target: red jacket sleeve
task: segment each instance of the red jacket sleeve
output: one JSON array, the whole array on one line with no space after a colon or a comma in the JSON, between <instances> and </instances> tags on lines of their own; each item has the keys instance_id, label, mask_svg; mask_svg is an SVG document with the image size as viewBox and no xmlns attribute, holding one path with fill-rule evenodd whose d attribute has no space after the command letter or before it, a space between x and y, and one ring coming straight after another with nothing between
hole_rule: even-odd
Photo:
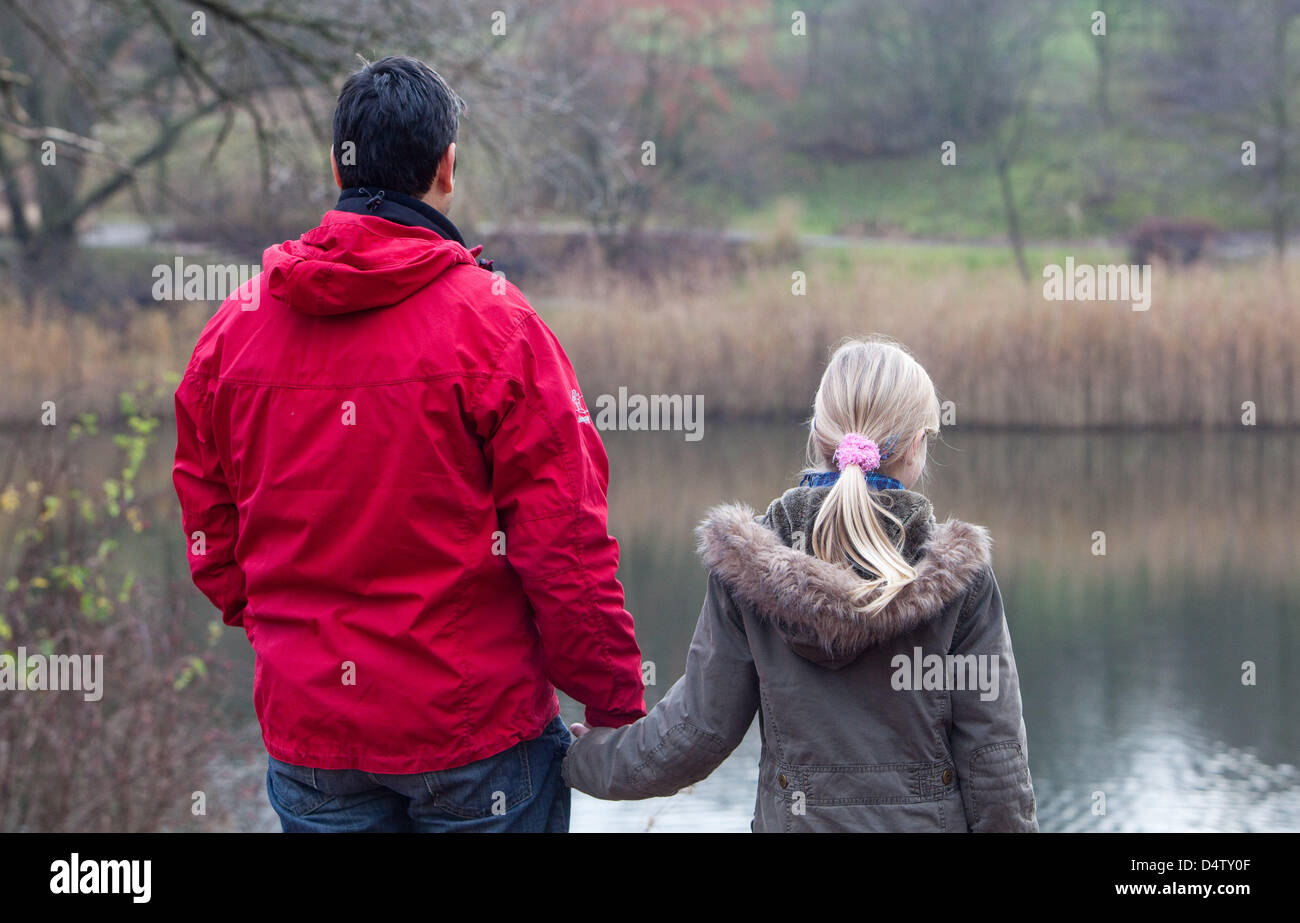
<instances>
[{"instance_id":1,"label":"red jacket sleeve","mask_svg":"<svg viewBox=\"0 0 1300 923\"><path fill-rule=\"evenodd\" d=\"M246 603L244 574L235 560L234 549L238 534L238 513L211 438L209 379L190 370L185 374L176 393L177 445L173 470L173 481L180 503L187 548L187 557L194 583L222 613L223 621L230 625L242 625Z\"/></svg>"},{"instance_id":2,"label":"red jacket sleeve","mask_svg":"<svg viewBox=\"0 0 1300 923\"><path fill-rule=\"evenodd\" d=\"M607 532L608 460L569 361L552 332L530 311L512 334L472 409L491 474L493 493L506 538L506 557L522 581L539 629L548 679L559 689L586 705L586 722L596 726L621 726L645 715L640 653L630 615L624 608L624 590L617 578L618 544Z\"/></svg>"}]
</instances>

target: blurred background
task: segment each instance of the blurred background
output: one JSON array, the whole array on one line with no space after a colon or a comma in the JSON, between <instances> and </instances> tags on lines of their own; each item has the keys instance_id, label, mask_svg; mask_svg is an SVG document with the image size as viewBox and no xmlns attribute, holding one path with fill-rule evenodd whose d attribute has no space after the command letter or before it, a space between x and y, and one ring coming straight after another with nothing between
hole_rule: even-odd
<instances>
[{"instance_id":1,"label":"blurred background","mask_svg":"<svg viewBox=\"0 0 1300 923\"><path fill-rule=\"evenodd\" d=\"M1295 545L1300 424L1296 206L1300 185L1300 0L825 0L550 0L544 2L0 0L0 650L104 653L105 698L0 691L0 830L278 830L264 793L265 755L251 707L252 653L190 584L171 475L171 393L215 301L157 298L157 267L259 264L263 248L311 229L336 198L328 163L330 113L341 81L365 60L410 53L436 68L469 104L460 129L454 221L523 290L569 351L589 402L606 393L703 395L703 439L672 432L604 432L612 463L610 528L623 545L621 575L658 700L680 673L706 583L690 531L711 504L738 499L760 509L798 479L811 400L830 347L841 337L879 331L908 345L952 404L928 476L937 512L989 525L1018 662L1042 829L1055 831L1300 830L1300 572ZM753 812L757 728L712 778L670 799L612 805L575 795L573 829L745 831ZM1043 271L1069 259L1080 265L1152 264L1151 305L1046 299Z\"/></svg>"}]
</instances>

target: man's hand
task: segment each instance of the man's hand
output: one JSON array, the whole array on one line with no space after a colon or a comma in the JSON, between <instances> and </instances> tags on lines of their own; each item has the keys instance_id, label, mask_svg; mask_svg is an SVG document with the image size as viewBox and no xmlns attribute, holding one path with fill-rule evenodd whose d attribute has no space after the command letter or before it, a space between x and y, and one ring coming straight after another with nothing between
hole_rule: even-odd
<instances>
[{"instance_id":1,"label":"man's hand","mask_svg":"<svg viewBox=\"0 0 1300 923\"><path fill-rule=\"evenodd\" d=\"M584 724L580 723L575 723L570 726L570 730L575 738L579 738L588 733L589 729Z\"/></svg>"}]
</instances>

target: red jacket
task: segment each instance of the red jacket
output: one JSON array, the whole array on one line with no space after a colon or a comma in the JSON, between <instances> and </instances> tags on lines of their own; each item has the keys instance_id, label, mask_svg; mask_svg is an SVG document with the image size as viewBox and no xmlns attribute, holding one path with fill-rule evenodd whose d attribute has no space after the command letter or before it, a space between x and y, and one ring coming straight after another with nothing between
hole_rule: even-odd
<instances>
[{"instance_id":1,"label":"red jacket","mask_svg":"<svg viewBox=\"0 0 1300 923\"><path fill-rule=\"evenodd\" d=\"M553 684L585 704L591 725L620 726L645 714L640 653L617 574L618 544L607 532L608 460L562 346L515 287L481 267L463 245L423 228L335 209L304 237L265 250L262 274L225 302L203 331L175 397L178 435L173 477L182 509L193 579L231 625L243 625L256 655L254 702L269 754L292 764L391 773L435 771L482 759L538 734L559 711Z\"/></svg>"}]
</instances>

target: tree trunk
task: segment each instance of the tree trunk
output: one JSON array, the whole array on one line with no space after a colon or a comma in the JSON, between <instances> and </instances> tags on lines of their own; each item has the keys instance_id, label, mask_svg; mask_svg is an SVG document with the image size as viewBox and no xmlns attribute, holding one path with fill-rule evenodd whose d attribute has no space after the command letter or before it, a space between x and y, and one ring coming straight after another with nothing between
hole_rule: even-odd
<instances>
[{"instance_id":1,"label":"tree trunk","mask_svg":"<svg viewBox=\"0 0 1300 923\"><path fill-rule=\"evenodd\" d=\"M1023 280L1028 283L1031 279L1024 254L1024 243L1020 225L1018 210L1015 201L1010 171L1010 161L1000 157L997 161L997 171L1006 215L1008 234L1015 258L1017 267Z\"/></svg>"},{"instance_id":2,"label":"tree trunk","mask_svg":"<svg viewBox=\"0 0 1300 923\"><path fill-rule=\"evenodd\" d=\"M1290 83L1286 57L1288 33L1294 14L1287 12L1280 3L1277 10L1279 19L1275 32L1273 52L1274 60L1274 78L1277 82L1272 105L1275 137L1278 148L1274 168L1275 193L1271 198L1271 212L1274 249L1279 265L1285 260L1290 203L1287 199L1287 189L1289 121L1287 98Z\"/></svg>"},{"instance_id":3,"label":"tree trunk","mask_svg":"<svg viewBox=\"0 0 1300 923\"><path fill-rule=\"evenodd\" d=\"M1109 38L1105 36L1098 37L1094 35L1094 43L1097 59L1096 103L1099 116L1103 127L1109 128L1113 122L1109 102L1110 64L1111 58L1107 45Z\"/></svg>"}]
</instances>

